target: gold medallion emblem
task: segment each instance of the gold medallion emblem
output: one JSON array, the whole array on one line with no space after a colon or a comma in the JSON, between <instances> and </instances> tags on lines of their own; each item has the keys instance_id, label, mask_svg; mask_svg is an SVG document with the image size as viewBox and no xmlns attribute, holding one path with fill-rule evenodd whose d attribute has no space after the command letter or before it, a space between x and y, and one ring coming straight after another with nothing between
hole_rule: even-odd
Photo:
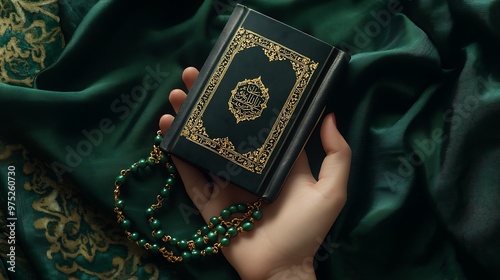
<instances>
[{"instance_id":1,"label":"gold medallion emblem","mask_svg":"<svg viewBox=\"0 0 500 280\"><path fill-rule=\"evenodd\" d=\"M247 79L238 83L236 87L231 92L231 96L228 102L229 110L233 113L237 123L246 120L253 120L261 116L262 111L267 107L267 102L269 98L268 90L261 81L260 75L259 77L251 80Z\"/></svg>"}]
</instances>

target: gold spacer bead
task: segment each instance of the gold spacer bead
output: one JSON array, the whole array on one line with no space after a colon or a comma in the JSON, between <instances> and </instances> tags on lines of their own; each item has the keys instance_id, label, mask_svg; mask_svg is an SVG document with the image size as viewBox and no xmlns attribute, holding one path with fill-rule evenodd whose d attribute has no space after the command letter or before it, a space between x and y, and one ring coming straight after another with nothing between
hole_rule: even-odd
<instances>
[{"instance_id":1,"label":"gold spacer bead","mask_svg":"<svg viewBox=\"0 0 500 280\"><path fill-rule=\"evenodd\" d=\"M170 235L166 235L162 237L162 241L167 242L169 242L170 241L172 237Z\"/></svg>"},{"instance_id":2,"label":"gold spacer bead","mask_svg":"<svg viewBox=\"0 0 500 280\"><path fill-rule=\"evenodd\" d=\"M195 242L192 240L191 240L187 242L187 245L190 251L192 251L195 247Z\"/></svg>"}]
</instances>

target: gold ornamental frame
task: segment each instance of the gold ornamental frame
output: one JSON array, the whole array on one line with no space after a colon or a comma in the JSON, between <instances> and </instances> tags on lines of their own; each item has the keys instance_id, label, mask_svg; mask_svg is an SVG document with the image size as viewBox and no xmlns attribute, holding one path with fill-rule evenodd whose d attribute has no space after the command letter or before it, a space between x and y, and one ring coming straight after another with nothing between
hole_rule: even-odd
<instances>
[{"instance_id":1,"label":"gold ornamental frame","mask_svg":"<svg viewBox=\"0 0 500 280\"><path fill-rule=\"evenodd\" d=\"M310 80L318 66L318 63L303 55L276 42L247 29L240 27L235 34L226 48L195 105L188 119L181 132L181 136L192 142L201 146L254 173L261 174L272 154L291 118ZM290 61L292 68L295 72L296 80L284 105L281 109L273 125L270 129L270 133L261 146L252 151L244 153L239 153L229 138L211 138L207 132L203 122L204 113L231 63L237 54L243 50L260 46L264 53L268 57L270 62L286 60Z\"/></svg>"}]
</instances>

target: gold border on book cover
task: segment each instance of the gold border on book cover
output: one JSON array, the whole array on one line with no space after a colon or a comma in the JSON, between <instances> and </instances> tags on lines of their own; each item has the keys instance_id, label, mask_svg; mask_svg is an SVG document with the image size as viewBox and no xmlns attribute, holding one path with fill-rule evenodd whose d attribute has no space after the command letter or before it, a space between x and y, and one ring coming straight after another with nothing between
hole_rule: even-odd
<instances>
[{"instance_id":1,"label":"gold border on book cover","mask_svg":"<svg viewBox=\"0 0 500 280\"><path fill-rule=\"evenodd\" d=\"M289 122L310 80L318 66L318 63L303 55L276 42L247 29L240 27L237 31L221 57L199 98L180 135L191 141L254 173L261 174L265 167ZM295 73L296 79L293 87L288 97L270 130L269 134L262 145L254 150L243 154L238 152L229 137L219 138L211 138L208 133L203 123L203 115L232 61L239 52L254 47L261 47L270 62L278 60L288 60ZM266 89L266 94L273 94Z\"/></svg>"}]
</instances>

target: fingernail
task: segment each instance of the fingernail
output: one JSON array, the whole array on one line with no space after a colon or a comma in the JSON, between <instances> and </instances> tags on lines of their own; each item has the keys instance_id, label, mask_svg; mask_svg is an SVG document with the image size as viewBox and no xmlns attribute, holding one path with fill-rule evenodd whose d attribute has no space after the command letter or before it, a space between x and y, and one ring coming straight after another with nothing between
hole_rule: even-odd
<instances>
[{"instance_id":1,"label":"fingernail","mask_svg":"<svg viewBox=\"0 0 500 280\"><path fill-rule=\"evenodd\" d=\"M333 122L336 127L337 125L336 118L334 113L331 113L331 117Z\"/></svg>"}]
</instances>

